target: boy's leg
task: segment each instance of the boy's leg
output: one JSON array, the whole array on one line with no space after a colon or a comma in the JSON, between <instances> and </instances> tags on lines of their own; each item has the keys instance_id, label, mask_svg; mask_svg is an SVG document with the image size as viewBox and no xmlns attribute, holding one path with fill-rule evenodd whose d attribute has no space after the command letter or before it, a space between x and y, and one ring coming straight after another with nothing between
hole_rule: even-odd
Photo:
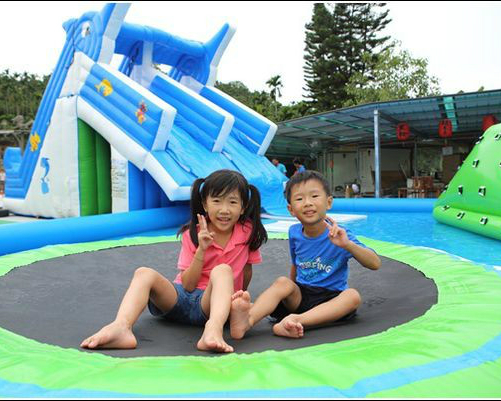
<instances>
[{"instance_id":1,"label":"boy's leg","mask_svg":"<svg viewBox=\"0 0 501 401\"><path fill-rule=\"evenodd\" d=\"M146 267L141 267L136 270L129 287L124 296L114 321L83 341L80 346L84 348L120 348L127 349L136 347L137 341L132 331L132 327L146 306L150 298L155 305L163 311L168 311L174 306L177 301L177 293L173 285L170 281L154 270Z\"/></svg>"},{"instance_id":2,"label":"boy's leg","mask_svg":"<svg viewBox=\"0 0 501 401\"><path fill-rule=\"evenodd\" d=\"M301 314L292 314L283 319L282 321L274 325L273 330L276 335L284 336L288 336L288 330L286 329L291 323L299 323L305 327L310 327L333 322L343 317L357 309L361 302L361 298L358 292L354 289L347 289L339 294L338 296L313 308Z\"/></svg>"},{"instance_id":3,"label":"boy's leg","mask_svg":"<svg viewBox=\"0 0 501 401\"><path fill-rule=\"evenodd\" d=\"M209 283L201 299L201 306L203 311L209 318L205 325L204 331L197 345L198 349L203 351L228 352L233 352L233 348L224 341L223 336L223 327L227 320L230 312L231 301L231 297L234 291L233 274L231 266L223 264L217 266L211 271Z\"/></svg>"},{"instance_id":4,"label":"boy's leg","mask_svg":"<svg viewBox=\"0 0 501 401\"><path fill-rule=\"evenodd\" d=\"M279 277L272 285L261 294L250 308L246 304L250 305L244 292L241 296L236 296L232 303L232 312L231 337L237 339L241 339L248 330L275 310L281 301L283 302L286 308L291 311L295 311L298 307L301 301L301 292L299 288L293 281L286 277ZM294 324L290 327L295 334L299 336L302 329L298 325ZM244 313L238 313L241 311L245 311L246 307L249 312L246 319Z\"/></svg>"}]
</instances>

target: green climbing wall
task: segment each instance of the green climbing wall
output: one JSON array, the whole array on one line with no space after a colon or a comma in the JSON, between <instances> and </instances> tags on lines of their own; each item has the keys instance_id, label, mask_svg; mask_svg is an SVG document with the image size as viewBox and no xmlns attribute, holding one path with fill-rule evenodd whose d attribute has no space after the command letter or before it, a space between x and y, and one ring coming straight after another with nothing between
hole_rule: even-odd
<instances>
[{"instance_id":1,"label":"green climbing wall","mask_svg":"<svg viewBox=\"0 0 501 401\"><path fill-rule=\"evenodd\" d=\"M432 215L440 222L483 235L501 240L501 124L497 124L486 130L447 187L436 202Z\"/></svg>"}]
</instances>

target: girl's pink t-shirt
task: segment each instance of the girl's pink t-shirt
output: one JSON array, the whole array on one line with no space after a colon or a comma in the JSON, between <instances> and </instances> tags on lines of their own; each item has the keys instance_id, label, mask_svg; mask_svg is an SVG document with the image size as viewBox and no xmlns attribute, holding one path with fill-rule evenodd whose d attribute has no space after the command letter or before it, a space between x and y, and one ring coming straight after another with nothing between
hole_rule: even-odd
<instances>
[{"instance_id":1,"label":"girl's pink t-shirt","mask_svg":"<svg viewBox=\"0 0 501 401\"><path fill-rule=\"evenodd\" d=\"M204 255L204 259L202 273L197 288L205 290L209 282L210 273L215 266L222 264L227 264L232 267L234 278L234 290L237 291L243 289L244 267L247 264L255 264L263 262L259 249L251 252L247 243L252 231L252 225L249 221L244 224L238 223L234 226L232 235L224 249L214 242L209 246ZM174 281L176 283L182 284L181 277L183 271L189 268L197 249L190 237L188 229L182 234L182 246L178 261L178 268L180 271Z\"/></svg>"}]
</instances>

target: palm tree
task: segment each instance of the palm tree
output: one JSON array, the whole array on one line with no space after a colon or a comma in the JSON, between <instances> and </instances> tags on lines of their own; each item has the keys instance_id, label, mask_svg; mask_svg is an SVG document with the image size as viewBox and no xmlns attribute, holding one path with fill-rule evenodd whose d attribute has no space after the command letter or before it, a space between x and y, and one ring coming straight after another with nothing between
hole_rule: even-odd
<instances>
[{"instance_id":1,"label":"palm tree","mask_svg":"<svg viewBox=\"0 0 501 401\"><path fill-rule=\"evenodd\" d=\"M284 86L281 82L281 75L277 75L272 77L265 83L271 88L270 95L273 99L275 102L277 99L277 94L279 98L280 96L281 98L281 93L280 89Z\"/></svg>"},{"instance_id":2,"label":"palm tree","mask_svg":"<svg viewBox=\"0 0 501 401\"><path fill-rule=\"evenodd\" d=\"M273 100L275 104L275 118L277 121L278 115L278 108L277 95L279 99L282 95L280 89L284 87L281 81L281 76L279 75L275 75L270 78L266 83L271 90L270 92L270 96Z\"/></svg>"}]
</instances>

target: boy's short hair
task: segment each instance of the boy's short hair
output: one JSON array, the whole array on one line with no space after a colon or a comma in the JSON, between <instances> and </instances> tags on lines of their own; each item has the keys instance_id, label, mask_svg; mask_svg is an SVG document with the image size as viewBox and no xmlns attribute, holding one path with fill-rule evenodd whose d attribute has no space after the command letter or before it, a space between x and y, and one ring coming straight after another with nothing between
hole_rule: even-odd
<instances>
[{"instance_id":1,"label":"boy's short hair","mask_svg":"<svg viewBox=\"0 0 501 401\"><path fill-rule=\"evenodd\" d=\"M304 172L298 173L291 177L287 183L285 189L284 194L287 200L288 204L290 204L291 193L294 186L307 181L311 180L315 180L319 181L322 185L325 192L327 196L331 196L331 191L329 183L325 177L320 173L316 171L312 170L305 170Z\"/></svg>"}]
</instances>

